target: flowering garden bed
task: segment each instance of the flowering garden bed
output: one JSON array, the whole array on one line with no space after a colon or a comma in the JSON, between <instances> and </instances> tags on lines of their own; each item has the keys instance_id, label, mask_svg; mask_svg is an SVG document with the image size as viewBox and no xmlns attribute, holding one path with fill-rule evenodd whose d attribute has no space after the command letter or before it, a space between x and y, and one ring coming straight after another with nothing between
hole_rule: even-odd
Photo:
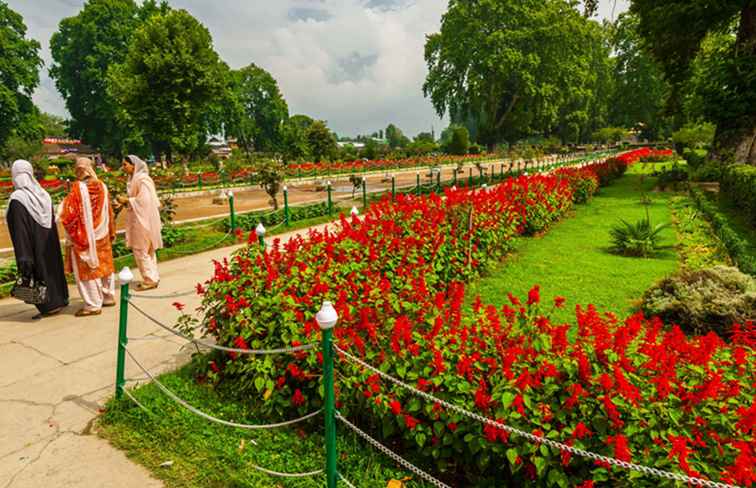
<instances>
[{"instance_id":1,"label":"flowering garden bed","mask_svg":"<svg viewBox=\"0 0 756 488\"><path fill-rule=\"evenodd\" d=\"M445 199L435 195L425 198L400 197L395 204L386 199L372 207L362 220L345 220L335 233L317 233L262 254L256 246L247 247L229 261L217 264L215 275L204 290L205 330L222 344L242 348L270 348L314 341L319 333L313 317L323 299L333 299L341 319L336 331L338 346L440 398L521 429L596 452L647 465L745 485L754 480L754 335L752 323L735 328L727 343L714 335L686 338L679 329L636 315L624 321L591 308L577 311L575 324L551 323L545 309L562 305L561 299L540 309L539 289L498 309L478 303L471 314L463 314L464 283L509 250L514 235L540 233L564 214L578 195L621 173L624 164L616 163L510 179L490 191L445 190ZM364 425L424 455L426 462L456 484L479 483L496 478L522 484L539 477L543 484L565 486L601 482L656 485L656 481L568 456L479 425L431 404L423 403L366 372L340 362L339 407L346 416L363 418ZM292 360L246 360L231 354L214 357L209 365L210 378L232 384L239 392L259 398L261 410L279 415L293 409L304 413L319 405L319 354L300 353Z\"/></svg>"}]
</instances>

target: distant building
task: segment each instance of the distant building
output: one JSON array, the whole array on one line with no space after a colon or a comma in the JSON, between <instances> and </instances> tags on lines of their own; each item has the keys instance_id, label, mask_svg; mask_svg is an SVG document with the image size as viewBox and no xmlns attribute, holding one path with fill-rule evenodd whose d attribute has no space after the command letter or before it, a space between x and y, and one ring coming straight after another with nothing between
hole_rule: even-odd
<instances>
[{"instance_id":1,"label":"distant building","mask_svg":"<svg viewBox=\"0 0 756 488\"><path fill-rule=\"evenodd\" d=\"M210 147L211 153L216 155L224 159L230 157L232 150L231 140L226 140L218 136L210 136L207 141L207 145ZM236 145L236 140L234 139L232 144Z\"/></svg>"},{"instance_id":2,"label":"distant building","mask_svg":"<svg viewBox=\"0 0 756 488\"><path fill-rule=\"evenodd\" d=\"M338 141L337 144L340 148L343 148L347 146L351 146L357 149L361 149L365 147L365 144L361 142L351 141Z\"/></svg>"},{"instance_id":3,"label":"distant building","mask_svg":"<svg viewBox=\"0 0 756 488\"><path fill-rule=\"evenodd\" d=\"M86 157L93 157L97 152L91 147L82 143L80 140L75 139L53 138L45 138L43 141L42 153L52 160L63 158L72 159L79 156Z\"/></svg>"}]
</instances>

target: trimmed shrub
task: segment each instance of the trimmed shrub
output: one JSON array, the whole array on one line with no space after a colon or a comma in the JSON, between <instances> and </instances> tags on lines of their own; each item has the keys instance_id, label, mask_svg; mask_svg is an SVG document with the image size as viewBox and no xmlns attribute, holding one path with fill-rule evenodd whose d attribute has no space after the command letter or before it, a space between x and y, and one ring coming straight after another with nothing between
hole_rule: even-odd
<instances>
[{"instance_id":1,"label":"trimmed shrub","mask_svg":"<svg viewBox=\"0 0 756 488\"><path fill-rule=\"evenodd\" d=\"M744 323L749 320L756 320L756 280L742 273L736 268L724 266L715 266L697 270L685 270L664 279L644 294L642 307L647 314L661 317L665 322L678 324L688 332L702 335L712 331L722 336L729 336L731 326L736 323Z\"/></svg>"},{"instance_id":2,"label":"trimmed shrub","mask_svg":"<svg viewBox=\"0 0 756 488\"><path fill-rule=\"evenodd\" d=\"M697 168L706 163L706 158L709 152L703 149L698 149L686 148L683 152L683 157L687 162L689 167L693 168Z\"/></svg>"},{"instance_id":3,"label":"trimmed shrub","mask_svg":"<svg viewBox=\"0 0 756 488\"><path fill-rule=\"evenodd\" d=\"M756 166L740 164L728 165L723 171L721 179L721 191L729 200L746 214L752 225L756 226Z\"/></svg>"},{"instance_id":4,"label":"trimmed shrub","mask_svg":"<svg viewBox=\"0 0 756 488\"><path fill-rule=\"evenodd\" d=\"M756 276L756 260L751 256L747 242L732 228L728 220L700 189L695 188L691 190L691 196L698 209L701 211L706 219L711 225L716 235L720 240L726 249L732 260L742 272Z\"/></svg>"},{"instance_id":5,"label":"trimmed shrub","mask_svg":"<svg viewBox=\"0 0 756 488\"><path fill-rule=\"evenodd\" d=\"M689 171L689 178L691 181L702 182L713 182L720 181L723 173L723 167L721 164L713 162L707 162L696 167L691 167Z\"/></svg>"},{"instance_id":6,"label":"trimmed shrub","mask_svg":"<svg viewBox=\"0 0 756 488\"><path fill-rule=\"evenodd\" d=\"M662 248L661 243L661 232L669 225L663 224L652 225L649 218L645 217L634 224L622 220L610 230L610 235L612 239L612 244L611 249L614 253L626 256L639 257L649 257Z\"/></svg>"}]
</instances>

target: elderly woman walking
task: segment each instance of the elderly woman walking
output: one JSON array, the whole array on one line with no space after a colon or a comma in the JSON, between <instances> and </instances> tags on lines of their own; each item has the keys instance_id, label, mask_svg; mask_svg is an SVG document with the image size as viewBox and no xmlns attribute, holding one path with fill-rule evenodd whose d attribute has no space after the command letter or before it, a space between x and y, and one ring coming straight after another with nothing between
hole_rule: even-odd
<instances>
[{"instance_id":1,"label":"elderly woman walking","mask_svg":"<svg viewBox=\"0 0 756 488\"><path fill-rule=\"evenodd\" d=\"M143 281L138 285L137 290L147 290L157 288L159 280L156 251L163 247L161 231L162 227L160 215L160 202L154 182L150 176L147 164L142 159L130 154L123 162L123 169L129 176L127 187L127 196L119 197L119 203L127 206L126 221L126 245L131 248Z\"/></svg>"},{"instance_id":2,"label":"elderly woman walking","mask_svg":"<svg viewBox=\"0 0 756 488\"><path fill-rule=\"evenodd\" d=\"M116 237L114 220L107 187L97 178L91 159L80 158L76 160L75 173L77 180L62 203L61 219L65 232L67 244L65 255L67 269L74 274L78 289L85 306L75 313L77 317L100 315L102 306L113 306L115 302L114 268L111 243Z\"/></svg>"},{"instance_id":3,"label":"elderly woman walking","mask_svg":"<svg viewBox=\"0 0 756 488\"><path fill-rule=\"evenodd\" d=\"M46 286L46 302L36 305L39 313L33 317L35 320L58 313L68 305L69 297L61 255L61 250L51 197L40 185L34 177L32 165L26 160L16 160L12 166L12 181L14 189L10 197L6 218L13 246L18 272L22 282L28 285L32 282Z\"/></svg>"}]
</instances>

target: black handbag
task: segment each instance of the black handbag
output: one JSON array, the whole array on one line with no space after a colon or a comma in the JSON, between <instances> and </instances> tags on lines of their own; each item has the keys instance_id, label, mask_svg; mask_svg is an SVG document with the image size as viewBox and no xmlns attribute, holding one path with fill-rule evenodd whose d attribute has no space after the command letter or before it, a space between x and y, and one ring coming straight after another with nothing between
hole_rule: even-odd
<instances>
[{"instance_id":1,"label":"black handbag","mask_svg":"<svg viewBox=\"0 0 756 488\"><path fill-rule=\"evenodd\" d=\"M28 282L19 276L11 291L11 296L20 300L28 304L37 305L46 303L47 299L47 288L44 282L35 282L33 278Z\"/></svg>"}]
</instances>

